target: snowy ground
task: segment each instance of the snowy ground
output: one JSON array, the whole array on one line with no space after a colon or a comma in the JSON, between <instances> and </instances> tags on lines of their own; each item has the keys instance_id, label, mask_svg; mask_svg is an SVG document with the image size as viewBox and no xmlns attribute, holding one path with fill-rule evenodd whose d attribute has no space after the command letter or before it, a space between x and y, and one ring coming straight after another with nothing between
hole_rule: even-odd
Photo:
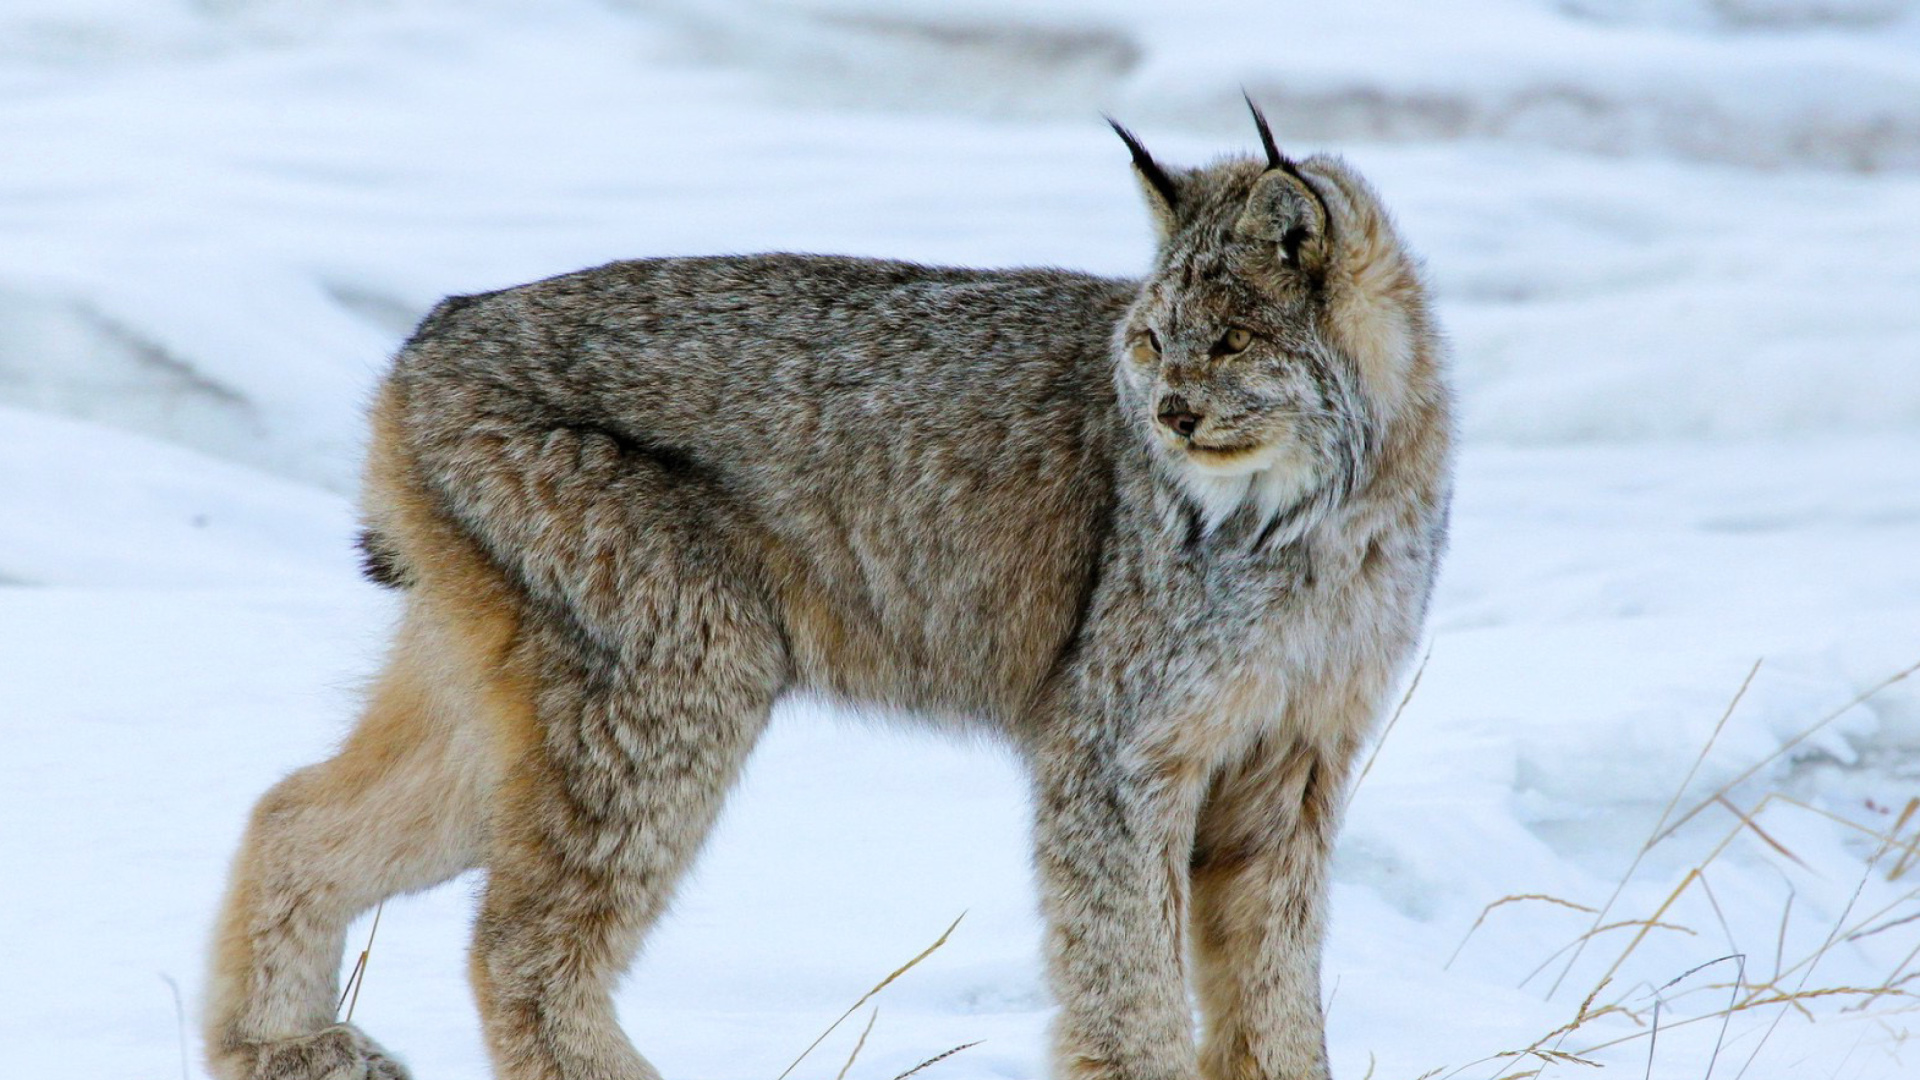
<instances>
[{"instance_id":1,"label":"snowy ground","mask_svg":"<svg viewBox=\"0 0 1920 1080\"><path fill-rule=\"evenodd\" d=\"M1567 1023L1642 927L1609 928L1555 958L1600 919L1550 900L1494 901L1528 893L1601 909L1607 924L1660 917L1594 1001L1624 1006L1540 1047L1593 1054L1610 1075L1645 1076L1656 988L1713 959L1742 953L1749 985L1919 989L1920 865L1880 842L1920 790L1920 677L1881 689L1801 742L1795 738L1920 658L1920 10L1900 0L1481 0L1439 8L1381 0L1319 12L1074 0L1036 12L1010 0L685 4L553 1L13 0L0 21L0 505L0 1024L19 1075L172 1077L181 1067L172 979L193 1008L205 930L247 805L278 774L327 752L376 662L391 600L355 577L350 545L360 405L386 356L431 301L623 256L784 248L1137 272L1148 234L1102 107L1136 124L1162 158L1185 162L1253 144L1235 97L1253 88L1294 146L1342 149L1380 186L1429 262L1456 351L1468 448L1428 668L1357 796L1339 857L1328 979L1333 1060L1341 1077L1587 1075L1583 1065L1504 1057ZM628 1030L669 1077L770 1080L842 1009L966 910L951 943L887 991L854 1080L885 1079L952 1045L986 1040L934 1069L951 1078L1039 1075L1044 1019L1020 777L999 751L855 725L799 703L782 712L698 871L619 999ZM389 905L357 1018L429 1078L484 1070L460 954L475 881ZM1912 997L1833 994L1783 1006L1762 991L1726 1025L1715 1076L1894 1078L1920 1071ZM1703 1077L1721 1024L1731 962L1664 989L1653 1077ZM1681 785L1675 818L1737 779L1726 796L1634 861ZM831 1077L857 1032L843 1029L796 1076ZM1761 667L1695 773L1695 759L1758 659Z\"/></svg>"}]
</instances>

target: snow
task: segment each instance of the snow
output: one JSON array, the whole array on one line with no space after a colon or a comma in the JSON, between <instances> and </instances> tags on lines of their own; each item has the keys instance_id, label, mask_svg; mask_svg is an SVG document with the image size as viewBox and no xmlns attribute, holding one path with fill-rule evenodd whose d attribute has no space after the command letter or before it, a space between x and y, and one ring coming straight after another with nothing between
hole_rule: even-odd
<instances>
[{"instance_id":1,"label":"snow","mask_svg":"<svg viewBox=\"0 0 1920 1080\"><path fill-rule=\"evenodd\" d=\"M1136 0L747 3L13 0L0 27L0 467L0 972L0 1010L20 1075L172 1076L184 1047L168 978L193 1008L208 924L248 805L277 776L328 752L378 661L394 601L356 576L351 499L366 397L393 347L432 301L630 255L789 249L1137 272L1151 242L1121 151L1096 114L1113 111L1171 163L1253 146L1238 90L1260 96L1290 147L1343 151L1380 187L1428 264L1455 352L1465 437L1452 553L1436 600L1427 668L1356 795L1338 854L1327 986L1337 1075L1585 1075L1583 1065L1498 1058L1569 1022L1639 928L1601 929L1575 958L1565 951L1617 891L1605 921L1658 919L1597 999L1641 1014L1598 1016L1547 1048L1573 1051L1644 1032L1657 990L1664 1002L1652 1077L1705 1076L1717 1035L1729 964L1670 981L1730 953L1785 990L1884 986L1912 973L1920 867L1877 842L1920 789L1920 677L1879 688L1920 653L1920 13L1902 0L1479 0L1440 7L1390 0L1321 8L1228 2L1197 10ZM1021 776L1002 750L863 723L799 701L783 707L699 867L618 998L629 1032L668 1077L772 1078L856 997L968 912L948 944L879 997L880 1017L851 1077L890 1077L947 1048L984 1038L928 1075L1039 1076L1046 1018ZM476 878L388 904L356 1018L427 1077L485 1071L462 955ZM1727 1023L1716 1075L1888 1078L1912 1075L1909 999L1842 996L1743 1009ZM1649 1074L1645 1037L1594 1052L1611 1076ZM796 1076L837 1072L865 1015L836 1033ZM1728 795L1643 852L1648 836L1730 784Z\"/></svg>"}]
</instances>

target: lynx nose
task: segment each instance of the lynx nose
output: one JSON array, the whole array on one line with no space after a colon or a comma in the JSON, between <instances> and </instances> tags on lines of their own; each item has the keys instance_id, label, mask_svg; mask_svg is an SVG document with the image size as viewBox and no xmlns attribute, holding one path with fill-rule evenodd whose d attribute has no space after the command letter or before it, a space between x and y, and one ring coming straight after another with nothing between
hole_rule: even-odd
<instances>
[{"instance_id":1,"label":"lynx nose","mask_svg":"<svg viewBox=\"0 0 1920 1080\"><path fill-rule=\"evenodd\" d=\"M1191 437L1197 429L1202 419L1192 408L1185 399L1177 395L1167 395L1160 399L1157 418L1160 423L1181 437Z\"/></svg>"}]
</instances>

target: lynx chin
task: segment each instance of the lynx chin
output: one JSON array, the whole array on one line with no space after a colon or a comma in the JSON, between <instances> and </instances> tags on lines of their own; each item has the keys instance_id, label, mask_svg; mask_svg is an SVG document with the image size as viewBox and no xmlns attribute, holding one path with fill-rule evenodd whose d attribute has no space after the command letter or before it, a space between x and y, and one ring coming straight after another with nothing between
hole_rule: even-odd
<instances>
[{"instance_id":1,"label":"lynx chin","mask_svg":"<svg viewBox=\"0 0 1920 1080\"><path fill-rule=\"evenodd\" d=\"M1147 277L1121 281L1054 269L979 270L793 254L625 261L436 306L400 351L375 400L363 506L368 573L405 593L405 615L362 717L336 758L292 773L259 801L232 871L211 960L205 1046L221 1080L393 1080L408 1075L398 1058L335 1014L346 925L379 900L485 867L470 970L496 1077L506 1080L657 1080L618 1026L610 993L694 857L777 700L798 691L991 729L1017 749L1029 772L1054 1018L1051 1075L1058 1080L1322 1080L1328 1075L1319 974L1328 863L1353 761L1415 650L1448 523L1452 426L1444 360L1419 269L1371 188L1340 159L1284 157L1255 109L1264 155L1168 169L1119 126L1159 238Z\"/></svg>"}]
</instances>

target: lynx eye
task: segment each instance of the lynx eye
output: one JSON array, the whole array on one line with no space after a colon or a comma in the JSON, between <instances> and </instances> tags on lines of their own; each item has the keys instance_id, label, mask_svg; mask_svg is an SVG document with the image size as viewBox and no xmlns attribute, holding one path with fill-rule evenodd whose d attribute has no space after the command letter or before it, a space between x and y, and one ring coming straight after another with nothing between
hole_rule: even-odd
<instances>
[{"instance_id":1,"label":"lynx eye","mask_svg":"<svg viewBox=\"0 0 1920 1080\"><path fill-rule=\"evenodd\" d=\"M1161 345L1156 333L1149 328L1142 336L1136 339L1131 351L1133 360L1142 365L1150 365L1161 356Z\"/></svg>"},{"instance_id":2,"label":"lynx eye","mask_svg":"<svg viewBox=\"0 0 1920 1080\"><path fill-rule=\"evenodd\" d=\"M1249 330L1238 327L1230 327L1210 351L1216 356L1226 356L1243 352L1251 343L1253 336Z\"/></svg>"}]
</instances>

